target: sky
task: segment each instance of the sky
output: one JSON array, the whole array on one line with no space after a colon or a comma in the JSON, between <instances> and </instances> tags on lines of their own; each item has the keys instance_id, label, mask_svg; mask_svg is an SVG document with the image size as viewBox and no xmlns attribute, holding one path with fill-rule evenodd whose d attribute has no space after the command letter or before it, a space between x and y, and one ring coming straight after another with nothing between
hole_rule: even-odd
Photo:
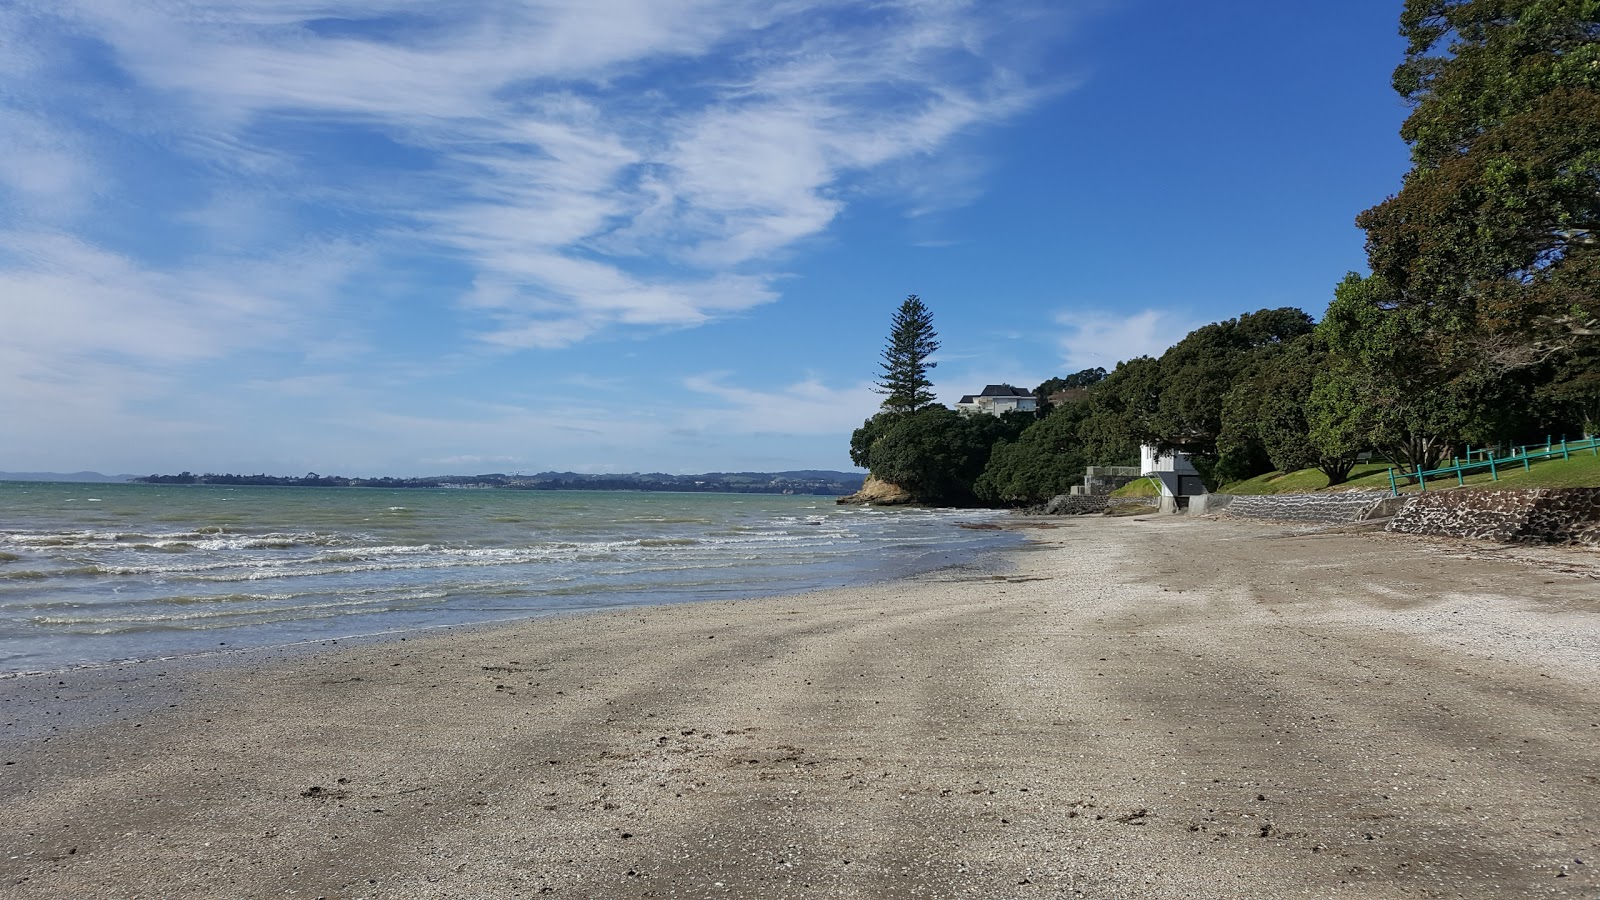
<instances>
[{"instance_id":1,"label":"sky","mask_svg":"<svg viewBox=\"0 0 1600 900\"><path fill-rule=\"evenodd\" d=\"M942 345L931 375L945 404L994 382L1031 388L1047 378L1163 350L1195 327L1266 307L1297 306L1319 317L1342 275L1365 267L1357 214L1396 191L1409 162L1397 130L1407 111L1388 81L1405 48L1396 32L1401 0L1296 5L1274 0L338 0L11 0L0 4L0 470L381 475L556 471L681 473L849 468L848 434L878 408L872 385L895 308L913 292L931 308Z\"/></svg>"}]
</instances>

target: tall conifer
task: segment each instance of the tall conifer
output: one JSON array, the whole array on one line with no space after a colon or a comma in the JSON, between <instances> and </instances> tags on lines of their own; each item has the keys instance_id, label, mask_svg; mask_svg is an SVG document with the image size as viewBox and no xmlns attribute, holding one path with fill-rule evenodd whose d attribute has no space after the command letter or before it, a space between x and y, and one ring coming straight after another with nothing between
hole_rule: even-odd
<instances>
[{"instance_id":1,"label":"tall conifer","mask_svg":"<svg viewBox=\"0 0 1600 900\"><path fill-rule=\"evenodd\" d=\"M928 358L941 347L933 328L931 312L916 294L911 294L900 306L894 316L888 343L881 355L883 373L876 385L876 391L886 396L880 408L887 413L911 413L932 405L935 399L927 372L937 365Z\"/></svg>"}]
</instances>

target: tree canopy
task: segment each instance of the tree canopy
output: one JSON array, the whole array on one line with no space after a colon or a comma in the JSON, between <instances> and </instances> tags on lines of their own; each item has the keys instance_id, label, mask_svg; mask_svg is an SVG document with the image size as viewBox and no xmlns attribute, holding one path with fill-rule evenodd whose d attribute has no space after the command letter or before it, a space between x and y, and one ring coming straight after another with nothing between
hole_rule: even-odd
<instances>
[{"instance_id":1,"label":"tree canopy","mask_svg":"<svg viewBox=\"0 0 1600 900\"><path fill-rule=\"evenodd\" d=\"M1437 365L1458 371L1482 363L1504 373L1561 360L1600 339L1600 120L1600 0L1407 0L1400 22L1409 50L1394 75L1395 89L1414 107L1400 133L1411 146L1413 165L1399 193L1361 215L1372 272L1383 279L1382 308L1421 318L1437 347Z\"/></svg>"}]
</instances>

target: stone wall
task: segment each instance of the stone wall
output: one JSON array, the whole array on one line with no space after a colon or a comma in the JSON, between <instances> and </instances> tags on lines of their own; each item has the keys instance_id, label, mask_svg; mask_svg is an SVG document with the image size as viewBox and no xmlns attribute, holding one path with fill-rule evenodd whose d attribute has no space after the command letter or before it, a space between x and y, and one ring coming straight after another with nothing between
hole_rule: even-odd
<instances>
[{"instance_id":1,"label":"stone wall","mask_svg":"<svg viewBox=\"0 0 1600 900\"><path fill-rule=\"evenodd\" d=\"M1366 518L1379 504L1390 496L1388 491L1348 491L1340 492L1264 495L1236 495L1219 514L1227 517L1322 524L1333 524L1359 521ZM1214 510L1214 506L1208 502L1207 511Z\"/></svg>"},{"instance_id":2,"label":"stone wall","mask_svg":"<svg viewBox=\"0 0 1600 900\"><path fill-rule=\"evenodd\" d=\"M1414 494L1391 521L1387 529L1397 532L1460 537L1505 542L1574 543L1600 547L1600 488L1569 488L1562 489L1442 491Z\"/></svg>"},{"instance_id":3,"label":"stone wall","mask_svg":"<svg viewBox=\"0 0 1600 900\"><path fill-rule=\"evenodd\" d=\"M1153 506L1156 498L1146 497L1126 497L1090 496L1079 494L1056 495L1043 506L1037 506L1025 511L1029 514L1056 515L1080 515L1103 514L1112 509L1129 506Z\"/></svg>"},{"instance_id":4,"label":"stone wall","mask_svg":"<svg viewBox=\"0 0 1600 900\"><path fill-rule=\"evenodd\" d=\"M1103 513L1109 506L1110 497L1102 495L1090 495L1068 494L1054 497L1044 505L1043 513L1047 515L1079 515Z\"/></svg>"}]
</instances>

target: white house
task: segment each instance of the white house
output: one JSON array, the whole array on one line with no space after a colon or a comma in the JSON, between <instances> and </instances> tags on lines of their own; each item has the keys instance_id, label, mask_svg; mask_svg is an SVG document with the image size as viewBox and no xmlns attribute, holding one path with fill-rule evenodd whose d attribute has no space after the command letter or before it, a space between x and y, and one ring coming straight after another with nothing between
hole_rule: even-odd
<instances>
[{"instance_id":1,"label":"white house","mask_svg":"<svg viewBox=\"0 0 1600 900\"><path fill-rule=\"evenodd\" d=\"M956 410L965 414L985 413L998 416L1011 411L1033 412L1037 410L1037 401L1032 392L1006 384L986 386L980 394L963 396L956 405Z\"/></svg>"}]
</instances>

